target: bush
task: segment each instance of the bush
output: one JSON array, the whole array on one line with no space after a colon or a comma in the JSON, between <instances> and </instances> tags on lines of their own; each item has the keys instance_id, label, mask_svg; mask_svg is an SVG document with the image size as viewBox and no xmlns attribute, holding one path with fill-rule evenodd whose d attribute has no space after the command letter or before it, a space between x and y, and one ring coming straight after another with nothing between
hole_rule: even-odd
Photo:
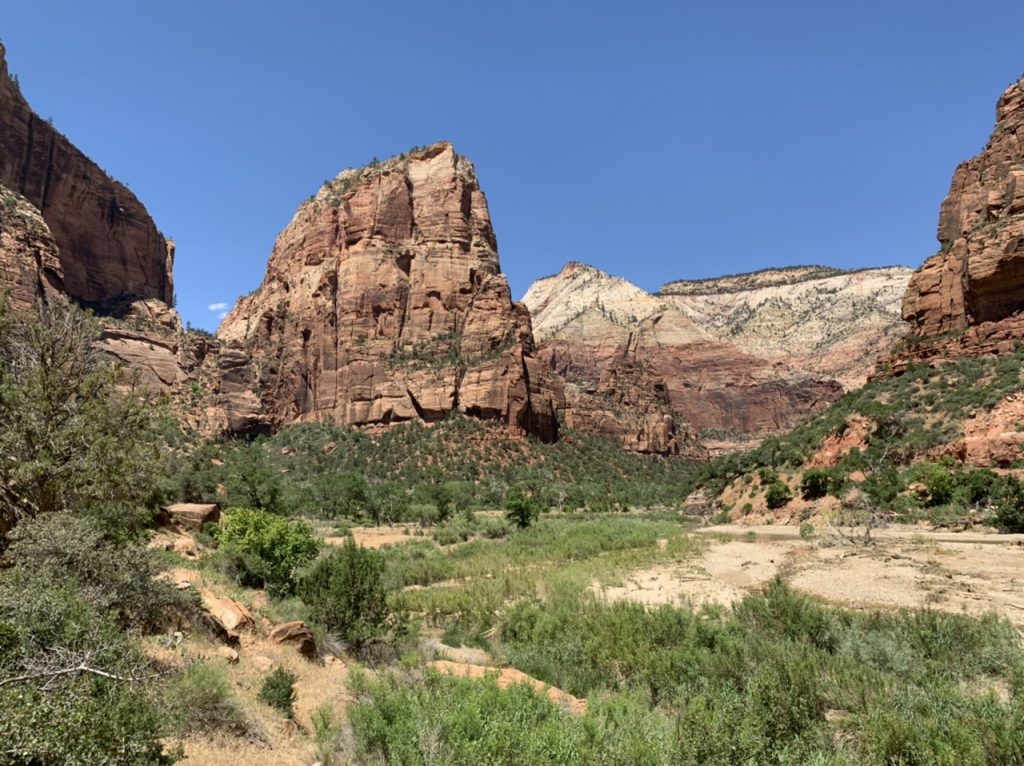
<instances>
[{"instance_id":1,"label":"bush","mask_svg":"<svg viewBox=\"0 0 1024 766\"><path fill-rule=\"evenodd\" d=\"M320 544L310 527L300 522L292 521L265 511L241 508L228 510L215 530L220 549L225 553L243 583L252 586L263 587L274 596L290 595L294 590L297 570L311 562L317 554Z\"/></svg>"},{"instance_id":2,"label":"bush","mask_svg":"<svg viewBox=\"0 0 1024 766\"><path fill-rule=\"evenodd\" d=\"M71 683L61 683L47 690L28 685L0 688L0 762L7 764L81 766L166 766L178 760L174 751L166 752L162 737L166 734L163 716L141 690L121 687L116 684L81 679Z\"/></svg>"},{"instance_id":3,"label":"bush","mask_svg":"<svg viewBox=\"0 0 1024 766\"><path fill-rule=\"evenodd\" d=\"M215 665L204 663L197 663L189 667L172 682L168 691L169 707L181 733L186 734L195 732L208 733L223 731L240 735L248 731L248 725L227 680L223 669Z\"/></svg>"},{"instance_id":4,"label":"bush","mask_svg":"<svg viewBox=\"0 0 1024 766\"><path fill-rule=\"evenodd\" d=\"M140 543L120 543L108 536L96 520L66 512L41 516L22 523L15 530L8 553L9 560L18 566L23 575L39 583L39 587L46 588L72 580L79 588L81 597L100 613L112 614L120 626L148 632L162 627L172 612L188 607L194 599L155 577L160 572L151 553Z\"/></svg>"},{"instance_id":5,"label":"bush","mask_svg":"<svg viewBox=\"0 0 1024 766\"><path fill-rule=\"evenodd\" d=\"M475 533L475 526L464 519L460 518L451 519L433 530L432 537L438 544L443 546L455 544L469 540Z\"/></svg>"},{"instance_id":6,"label":"bush","mask_svg":"<svg viewBox=\"0 0 1024 766\"><path fill-rule=\"evenodd\" d=\"M511 529L508 523L505 519L489 517L485 517L478 522L480 534L485 538L490 539L498 539L506 537L509 533Z\"/></svg>"},{"instance_id":7,"label":"bush","mask_svg":"<svg viewBox=\"0 0 1024 766\"><path fill-rule=\"evenodd\" d=\"M766 505L770 509L778 509L788 504L792 499L792 492L786 484L780 481L775 481L768 485L765 494Z\"/></svg>"},{"instance_id":8,"label":"bush","mask_svg":"<svg viewBox=\"0 0 1024 766\"><path fill-rule=\"evenodd\" d=\"M533 497L528 495L518 487L512 487L507 494L505 504L507 518L520 529L528 528L539 517L540 505Z\"/></svg>"},{"instance_id":9,"label":"bush","mask_svg":"<svg viewBox=\"0 0 1024 766\"><path fill-rule=\"evenodd\" d=\"M1024 482L1009 474L1001 479L994 494L994 523L1002 531L1012 533L1024 532Z\"/></svg>"},{"instance_id":10,"label":"bush","mask_svg":"<svg viewBox=\"0 0 1024 766\"><path fill-rule=\"evenodd\" d=\"M402 627L400 616L393 613L387 602L387 592L383 583L385 561L378 552L360 547L349 539L327 557L319 560L299 582L298 595L309 606L311 618L358 652L373 642L381 641Z\"/></svg>"},{"instance_id":11,"label":"bush","mask_svg":"<svg viewBox=\"0 0 1024 766\"><path fill-rule=\"evenodd\" d=\"M915 466L912 474L915 480L921 482L925 488L924 500L928 506L942 505L950 502L956 488L956 483L953 475L946 466L936 463L923 463Z\"/></svg>"},{"instance_id":12,"label":"bush","mask_svg":"<svg viewBox=\"0 0 1024 766\"><path fill-rule=\"evenodd\" d=\"M275 471L262 447L262 441L257 441L239 450L232 461L232 472L227 482L228 504L259 509L272 513L283 513L285 509L282 502L283 484L279 473Z\"/></svg>"},{"instance_id":13,"label":"bush","mask_svg":"<svg viewBox=\"0 0 1024 766\"><path fill-rule=\"evenodd\" d=\"M294 718L294 704L296 697L294 684L297 679L296 675L278 666L265 678L259 693L259 699L277 710L288 719Z\"/></svg>"},{"instance_id":14,"label":"bush","mask_svg":"<svg viewBox=\"0 0 1024 766\"><path fill-rule=\"evenodd\" d=\"M886 465L869 475L862 484L862 488L874 507L888 507L906 487L897 468L891 465Z\"/></svg>"},{"instance_id":15,"label":"bush","mask_svg":"<svg viewBox=\"0 0 1024 766\"><path fill-rule=\"evenodd\" d=\"M801 491L802 497L806 500L812 500L819 499L828 494L830 481L830 472L820 469L811 469L805 472L801 480Z\"/></svg>"},{"instance_id":16,"label":"bush","mask_svg":"<svg viewBox=\"0 0 1024 766\"><path fill-rule=\"evenodd\" d=\"M0 671L0 764L125 764L162 765L174 762L172 754L165 754L162 740L168 733L167 720L155 707L151 664L111 619L84 600L73 582L52 582L43 577L33 577L21 565L0 574L0 624L3 636Z\"/></svg>"}]
</instances>

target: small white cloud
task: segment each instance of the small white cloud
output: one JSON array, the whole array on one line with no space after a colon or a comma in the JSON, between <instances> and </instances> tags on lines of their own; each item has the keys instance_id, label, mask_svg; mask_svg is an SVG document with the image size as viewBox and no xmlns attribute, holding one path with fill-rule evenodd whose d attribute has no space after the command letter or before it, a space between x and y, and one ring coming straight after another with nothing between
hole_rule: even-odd
<instances>
[{"instance_id":1,"label":"small white cloud","mask_svg":"<svg viewBox=\"0 0 1024 766\"><path fill-rule=\"evenodd\" d=\"M218 303L213 303L208 306L208 310L212 312L224 312L227 308L227 304L222 302Z\"/></svg>"},{"instance_id":2,"label":"small white cloud","mask_svg":"<svg viewBox=\"0 0 1024 766\"><path fill-rule=\"evenodd\" d=\"M222 311L224 312L220 312L217 316L218 320L222 320L226 317L228 312L226 311Z\"/></svg>"}]
</instances>

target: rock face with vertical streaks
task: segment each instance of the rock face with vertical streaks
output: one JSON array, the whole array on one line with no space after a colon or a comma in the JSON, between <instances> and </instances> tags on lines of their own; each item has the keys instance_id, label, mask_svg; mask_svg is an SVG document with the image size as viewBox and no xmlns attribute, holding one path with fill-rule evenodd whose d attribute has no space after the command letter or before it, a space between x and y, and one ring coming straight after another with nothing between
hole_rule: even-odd
<instances>
[{"instance_id":1,"label":"rock face with vertical streaks","mask_svg":"<svg viewBox=\"0 0 1024 766\"><path fill-rule=\"evenodd\" d=\"M141 203L126 186L112 179L49 123L34 113L22 95L17 81L9 74L4 49L0 45L0 185L19 194L41 214L57 247L64 291L79 302L100 305L113 299L135 298L142 299L156 298L171 306L173 302L172 263L174 254Z\"/></svg>"},{"instance_id":2,"label":"rock face with vertical streaks","mask_svg":"<svg viewBox=\"0 0 1024 766\"><path fill-rule=\"evenodd\" d=\"M345 170L302 205L276 242L261 287L237 303L217 332L222 341L240 343L251 356L264 409L273 425L312 420L357 426L376 426L411 420L436 421L454 411L507 423L512 429L550 439L556 436L554 393L541 381L542 369L532 362L533 341L529 312L511 300L508 283L500 271L496 242L485 198L471 163L444 142L360 170Z\"/></svg>"}]
</instances>

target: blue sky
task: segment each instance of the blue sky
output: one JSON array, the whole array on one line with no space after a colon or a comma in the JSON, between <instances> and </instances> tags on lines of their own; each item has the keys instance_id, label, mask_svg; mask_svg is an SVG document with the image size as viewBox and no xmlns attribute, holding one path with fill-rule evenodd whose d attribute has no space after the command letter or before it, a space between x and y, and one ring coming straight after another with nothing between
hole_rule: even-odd
<instances>
[{"instance_id":1,"label":"blue sky","mask_svg":"<svg viewBox=\"0 0 1024 766\"><path fill-rule=\"evenodd\" d=\"M179 310L192 325L215 328L219 308L258 285L275 238L301 201L341 169L445 138L474 161L491 206L503 264L518 297L534 279L557 272L568 259L588 262L653 290L666 282L805 262L851 267L899 263L916 266L935 250L937 210L956 164L981 150L992 127L995 99L1024 69L1022 2L776 2L478 2L389 3L100 0L94 3L35 1L0 8L0 35L29 102L106 170L129 185L179 248L175 271Z\"/></svg>"}]
</instances>

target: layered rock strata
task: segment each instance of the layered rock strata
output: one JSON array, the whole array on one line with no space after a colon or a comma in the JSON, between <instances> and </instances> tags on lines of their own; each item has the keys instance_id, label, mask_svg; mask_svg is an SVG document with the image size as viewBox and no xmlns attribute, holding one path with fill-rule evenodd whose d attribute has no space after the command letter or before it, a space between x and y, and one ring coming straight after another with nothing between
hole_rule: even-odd
<instances>
[{"instance_id":1,"label":"layered rock strata","mask_svg":"<svg viewBox=\"0 0 1024 766\"><path fill-rule=\"evenodd\" d=\"M898 304L909 270L896 268L852 273L814 267L779 270L697 283L676 282L654 296L620 278L579 263L570 263L557 275L536 281L524 298L533 315L539 358L566 381L566 420L615 438L636 451L661 451L666 440L653 425L659 420L674 425L676 442L691 454L706 446L716 453L748 444L762 436L786 430L843 395L843 381L851 386L863 381L879 353L899 334ZM625 436L618 425L621 421L650 424ZM630 393L639 389L649 394L641 400ZM605 407L592 398L600 390ZM700 444L693 444L694 431L700 433ZM805 317L807 310L817 310L817 317Z\"/></svg>"},{"instance_id":2,"label":"layered rock strata","mask_svg":"<svg viewBox=\"0 0 1024 766\"><path fill-rule=\"evenodd\" d=\"M54 300L66 300L63 290L63 273L57 245L48 226L37 209L21 195L0 185L0 283L5 291L7 305L16 310L23 310Z\"/></svg>"},{"instance_id":3,"label":"layered rock strata","mask_svg":"<svg viewBox=\"0 0 1024 766\"><path fill-rule=\"evenodd\" d=\"M906 329L900 317L902 300L912 270L904 267L890 267L850 270L810 266L781 268L709 280L673 282L665 285L657 295L680 310L720 341L731 343L747 354L796 369L838 380L848 391L864 385L879 359L904 337Z\"/></svg>"},{"instance_id":4,"label":"layered rock strata","mask_svg":"<svg viewBox=\"0 0 1024 766\"><path fill-rule=\"evenodd\" d=\"M955 171L949 193L941 205L937 235L941 248L912 276L903 304L903 318L912 324L914 336L926 342L923 354L935 353L928 341L950 341L962 351L990 342L999 343L1010 337L1024 337L1024 180L1024 79L1010 86L997 101L995 128L983 152L960 165ZM966 338L956 338L970 327L974 331Z\"/></svg>"},{"instance_id":5,"label":"layered rock strata","mask_svg":"<svg viewBox=\"0 0 1024 766\"><path fill-rule=\"evenodd\" d=\"M533 357L533 340L529 312L513 301L499 264L497 246L486 202L472 164L445 142L357 170L345 170L302 205L276 242L261 287L239 301L221 325L218 338L243 345L252 359L264 410L274 425L303 421L323 421L352 426L381 426L403 421L437 421L454 411L507 423L512 429L550 439L556 437L555 394L544 385L542 368Z\"/></svg>"},{"instance_id":6,"label":"layered rock strata","mask_svg":"<svg viewBox=\"0 0 1024 766\"><path fill-rule=\"evenodd\" d=\"M0 184L23 196L40 214L48 226L57 249L64 291L75 300L102 308L105 302L118 298L156 299L173 304L172 251L141 203L129 189L106 174L48 122L34 113L21 93L17 80L8 72L4 49L0 44Z\"/></svg>"}]
</instances>

